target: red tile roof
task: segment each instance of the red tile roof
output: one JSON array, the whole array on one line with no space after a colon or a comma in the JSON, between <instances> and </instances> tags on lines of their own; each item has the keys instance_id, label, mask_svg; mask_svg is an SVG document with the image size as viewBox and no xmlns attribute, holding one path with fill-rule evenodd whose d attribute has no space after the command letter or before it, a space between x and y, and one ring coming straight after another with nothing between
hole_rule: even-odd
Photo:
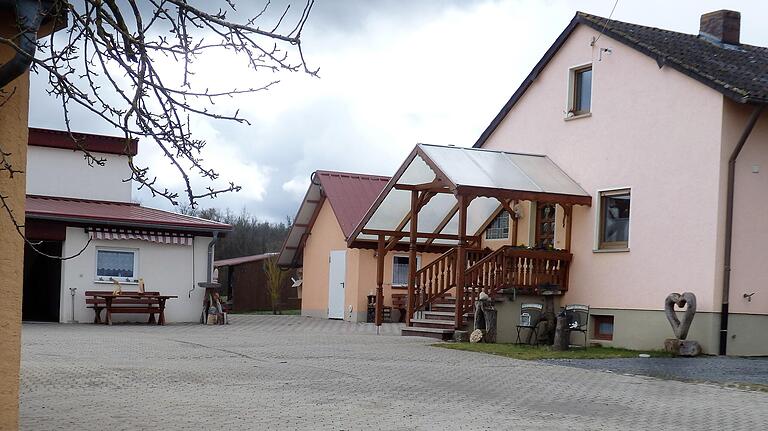
<instances>
[{"instance_id":1,"label":"red tile roof","mask_svg":"<svg viewBox=\"0 0 768 431\"><path fill-rule=\"evenodd\" d=\"M126 143L125 137L121 137L82 133L73 133L74 137L79 140L80 145L88 151L112 154L135 156L138 150L138 139L132 139ZM32 146L37 146L64 149L77 150L78 146L67 131L35 128L29 128L28 144Z\"/></svg>"},{"instance_id":2,"label":"red tile roof","mask_svg":"<svg viewBox=\"0 0 768 431\"><path fill-rule=\"evenodd\" d=\"M316 171L316 177L323 189L324 194L328 199L345 237L348 238L353 232L355 228L384 188L390 178L382 176L326 171Z\"/></svg>"},{"instance_id":3,"label":"red tile roof","mask_svg":"<svg viewBox=\"0 0 768 431\"><path fill-rule=\"evenodd\" d=\"M231 231L231 226L226 224L171 212L152 208L144 207L134 203L89 200L83 199L43 196L28 195L26 201L26 218L62 221L66 222L102 224L161 229L208 231Z\"/></svg>"},{"instance_id":4,"label":"red tile roof","mask_svg":"<svg viewBox=\"0 0 768 431\"><path fill-rule=\"evenodd\" d=\"M280 254L276 252L271 253L267 253L255 255L239 257L214 261L214 267L233 266L251 262L259 261L267 259Z\"/></svg>"}]
</instances>

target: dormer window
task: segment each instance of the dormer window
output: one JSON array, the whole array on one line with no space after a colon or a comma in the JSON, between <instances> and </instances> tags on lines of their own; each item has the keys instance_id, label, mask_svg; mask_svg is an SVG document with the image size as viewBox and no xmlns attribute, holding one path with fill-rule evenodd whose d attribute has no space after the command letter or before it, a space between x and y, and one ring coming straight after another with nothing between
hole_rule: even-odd
<instances>
[{"instance_id":1,"label":"dormer window","mask_svg":"<svg viewBox=\"0 0 768 431\"><path fill-rule=\"evenodd\" d=\"M570 72L568 117L590 114L591 110L592 78L592 64L572 68Z\"/></svg>"}]
</instances>

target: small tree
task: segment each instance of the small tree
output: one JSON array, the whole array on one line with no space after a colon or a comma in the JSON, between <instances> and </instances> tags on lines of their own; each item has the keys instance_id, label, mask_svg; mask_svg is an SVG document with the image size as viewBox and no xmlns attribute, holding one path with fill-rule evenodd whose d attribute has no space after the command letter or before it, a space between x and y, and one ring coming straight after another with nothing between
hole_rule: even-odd
<instances>
[{"instance_id":1,"label":"small tree","mask_svg":"<svg viewBox=\"0 0 768 431\"><path fill-rule=\"evenodd\" d=\"M267 290L271 304L273 314L280 314L279 305L280 293L284 283L289 276L289 272L281 269L278 265L277 260L277 256L273 256L265 261L264 266L267 282Z\"/></svg>"}]
</instances>

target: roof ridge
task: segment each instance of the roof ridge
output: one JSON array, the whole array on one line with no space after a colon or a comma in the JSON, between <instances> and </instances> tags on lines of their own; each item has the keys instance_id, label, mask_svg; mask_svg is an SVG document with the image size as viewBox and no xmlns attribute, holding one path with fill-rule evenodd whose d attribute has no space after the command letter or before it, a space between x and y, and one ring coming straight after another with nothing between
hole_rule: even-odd
<instances>
[{"instance_id":1,"label":"roof ridge","mask_svg":"<svg viewBox=\"0 0 768 431\"><path fill-rule=\"evenodd\" d=\"M364 178L377 179L381 179L388 180L390 177L382 175L372 174L368 174L349 172L340 171L320 170L316 170L315 173L319 175L343 175L347 176Z\"/></svg>"}]
</instances>

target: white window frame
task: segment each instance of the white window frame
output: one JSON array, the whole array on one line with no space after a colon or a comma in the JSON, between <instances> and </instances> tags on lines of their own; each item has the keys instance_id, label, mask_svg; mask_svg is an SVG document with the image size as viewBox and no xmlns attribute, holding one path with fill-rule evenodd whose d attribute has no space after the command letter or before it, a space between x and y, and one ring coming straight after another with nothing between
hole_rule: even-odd
<instances>
[{"instance_id":1,"label":"white window frame","mask_svg":"<svg viewBox=\"0 0 768 431\"><path fill-rule=\"evenodd\" d=\"M121 283L128 284L137 284L139 278L139 249L133 248L105 247L96 247L96 251L94 255L94 281L98 283L112 283L111 277L112 278ZM133 277L129 278L125 277L116 277L100 276L98 273L98 256L100 251L123 252L130 252L134 254L133 267Z\"/></svg>"},{"instance_id":2,"label":"white window frame","mask_svg":"<svg viewBox=\"0 0 768 431\"><path fill-rule=\"evenodd\" d=\"M623 187L616 187L596 190L596 196L597 201L595 206L596 211L594 230L594 245L593 252L598 253L625 252L629 252L631 247L632 218L633 206L632 202L633 200L632 186L625 186ZM628 227L627 246L624 248L602 248L600 247L602 207L604 195L621 194L625 192L629 192L630 198L630 210Z\"/></svg>"},{"instance_id":3,"label":"white window frame","mask_svg":"<svg viewBox=\"0 0 768 431\"><path fill-rule=\"evenodd\" d=\"M569 120L578 118L582 118L591 116L593 109L593 94L595 77L593 61L572 66L568 70L568 83L566 105L565 120ZM578 114L573 112L575 99L575 76L577 72L586 68L589 67L592 72L592 81L590 87L590 111Z\"/></svg>"},{"instance_id":4,"label":"white window frame","mask_svg":"<svg viewBox=\"0 0 768 431\"><path fill-rule=\"evenodd\" d=\"M391 282L391 286L397 288L403 288L407 287L407 282L404 284L397 284L393 281L395 281L395 257L403 257L409 259L411 258L408 254L394 254L392 260ZM418 271L421 267L421 256L417 254L416 259L416 270Z\"/></svg>"}]
</instances>

